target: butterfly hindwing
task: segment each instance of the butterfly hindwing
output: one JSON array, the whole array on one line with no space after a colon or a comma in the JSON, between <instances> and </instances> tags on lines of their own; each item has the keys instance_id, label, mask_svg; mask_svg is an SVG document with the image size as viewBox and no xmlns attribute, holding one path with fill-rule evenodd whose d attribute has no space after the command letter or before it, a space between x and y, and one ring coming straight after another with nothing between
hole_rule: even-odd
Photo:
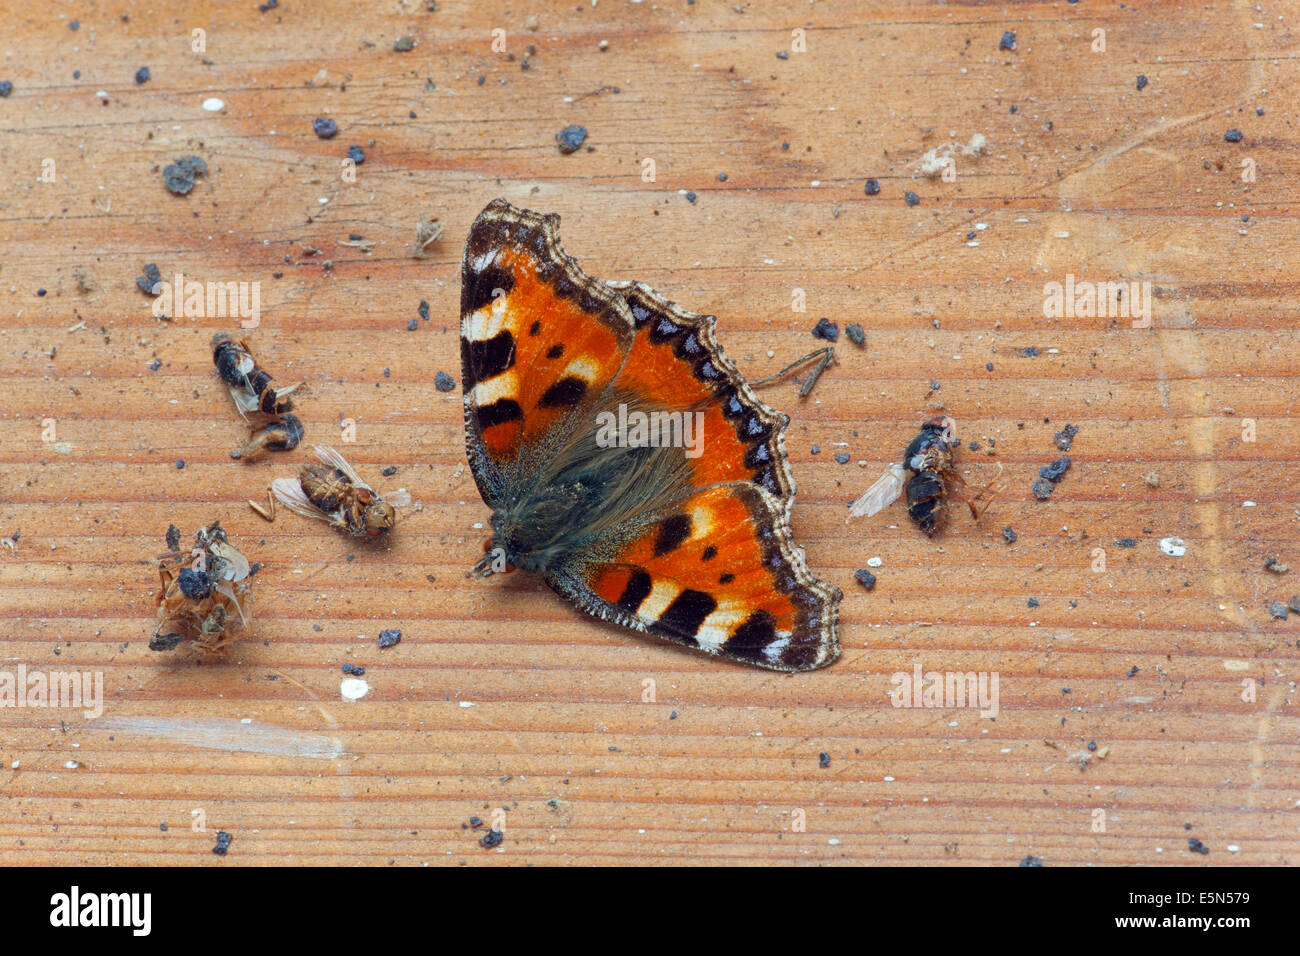
<instances>
[{"instance_id":1,"label":"butterfly hindwing","mask_svg":"<svg viewBox=\"0 0 1300 956\"><path fill-rule=\"evenodd\" d=\"M641 525L634 534L612 533L613 542L595 541L592 553L615 552L606 560L578 555L547 582L588 613L710 653L763 667L784 671L813 669L831 663L839 654L836 629L840 590L817 579L809 572L791 536L782 505L774 496L746 482L701 489Z\"/></svg>"}]
</instances>

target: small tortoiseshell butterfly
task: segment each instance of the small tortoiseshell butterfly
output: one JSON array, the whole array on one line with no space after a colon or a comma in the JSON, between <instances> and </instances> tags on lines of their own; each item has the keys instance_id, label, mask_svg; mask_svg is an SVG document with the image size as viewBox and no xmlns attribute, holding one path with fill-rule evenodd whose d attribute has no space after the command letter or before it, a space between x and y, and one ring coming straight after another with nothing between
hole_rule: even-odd
<instances>
[{"instance_id":1,"label":"small tortoiseshell butterfly","mask_svg":"<svg viewBox=\"0 0 1300 956\"><path fill-rule=\"evenodd\" d=\"M593 617L747 664L783 671L816 669L835 661L840 651L836 634L840 590L809 573L787 523L795 489L781 435L789 419L760 401L714 339L714 317L686 312L639 282L602 282L587 276L559 246L559 216L536 214L497 198L478 216L468 235L462 269L462 371L468 460L485 503L492 509L490 551L474 569L482 576L516 567L540 573L553 589ZM702 431L701 447L683 447L687 440L660 442L635 423L673 424L681 430L659 429L677 438Z\"/></svg>"}]
</instances>

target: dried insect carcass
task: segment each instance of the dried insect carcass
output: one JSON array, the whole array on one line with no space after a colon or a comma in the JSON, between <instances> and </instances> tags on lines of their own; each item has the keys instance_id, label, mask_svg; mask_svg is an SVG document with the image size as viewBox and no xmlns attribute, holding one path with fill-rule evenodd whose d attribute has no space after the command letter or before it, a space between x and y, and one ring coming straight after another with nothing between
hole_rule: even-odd
<instances>
[{"instance_id":1,"label":"dried insect carcass","mask_svg":"<svg viewBox=\"0 0 1300 956\"><path fill-rule=\"evenodd\" d=\"M228 387L238 409L242 415L248 412L260 412L267 415L280 415L293 409L292 394L304 387L301 382L277 388L272 383L272 377L258 366L245 341L235 339L227 333L217 333L212 340L213 360L219 375Z\"/></svg>"},{"instance_id":2,"label":"dried insect carcass","mask_svg":"<svg viewBox=\"0 0 1300 956\"><path fill-rule=\"evenodd\" d=\"M253 431L248 440L237 450L232 453L232 457L249 461L259 458L265 451L290 451L299 444L303 434L303 427L299 419L294 414L286 414L266 425Z\"/></svg>"},{"instance_id":3,"label":"dried insect carcass","mask_svg":"<svg viewBox=\"0 0 1300 956\"><path fill-rule=\"evenodd\" d=\"M279 478L272 482L272 493L281 504L298 514L326 521L334 527L346 530L355 537L376 537L392 529L396 521L396 508L410 505L410 495L403 489L383 495L377 494L358 474L348 461L332 447L314 446L314 451L321 464L302 464L297 479Z\"/></svg>"},{"instance_id":4,"label":"dried insect carcass","mask_svg":"<svg viewBox=\"0 0 1300 956\"><path fill-rule=\"evenodd\" d=\"M252 460L268 450L291 450L299 443L303 431L301 423L296 416L288 414L293 407L293 395L305 388L300 382L277 388L272 382L272 377L258 366L246 342L225 333L217 333L212 340L213 360L219 376L227 386L241 416L248 422L250 413L259 419L248 441L231 457Z\"/></svg>"},{"instance_id":5,"label":"dried insect carcass","mask_svg":"<svg viewBox=\"0 0 1300 956\"><path fill-rule=\"evenodd\" d=\"M151 650L171 650L187 637L208 653L218 653L238 639L233 632L247 629L251 620L251 581L253 569L245 556L232 545L218 521L196 532L194 546L187 552L174 549L161 556L159 568L161 588L157 598L157 627L149 645Z\"/></svg>"},{"instance_id":6,"label":"dried insect carcass","mask_svg":"<svg viewBox=\"0 0 1300 956\"><path fill-rule=\"evenodd\" d=\"M953 453L960 443L955 433L956 424L951 417L943 416L928 420L906 448L902 462L890 466L850 507L849 517L872 516L894 502L906 491L909 517L928 535L936 534L945 519L950 480L966 484L954 468ZM983 492L967 502L976 520L981 513L974 505Z\"/></svg>"}]
</instances>

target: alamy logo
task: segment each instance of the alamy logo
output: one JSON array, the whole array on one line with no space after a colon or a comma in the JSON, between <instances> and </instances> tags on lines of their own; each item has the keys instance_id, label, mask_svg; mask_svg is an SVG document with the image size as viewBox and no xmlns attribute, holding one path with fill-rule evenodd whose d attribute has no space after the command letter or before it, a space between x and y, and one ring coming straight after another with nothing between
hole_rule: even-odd
<instances>
[{"instance_id":1,"label":"alamy logo","mask_svg":"<svg viewBox=\"0 0 1300 956\"><path fill-rule=\"evenodd\" d=\"M917 661L911 673L897 672L890 678L894 689L889 692L893 707L947 709L978 707L981 717L996 717L999 710L999 672L972 672L934 671L924 672L921 663Z\"/></svg>"},{"instance_id":2,"label":"alamy logo","mask_svg":"<svg viewBox=\"0 0 1300 956\"><path fill-rule=\"evenodd\" d=\"M1151 328L1151 314L1152 283L1148 280L1127 282L1123 281L1077 282L1073 274L1067 274L1065 284L1054 281L1046 283L1043 288L1043 313L1046 318L1130 318L1134 328Z\"/></svg>"},{"instance_id":3,"label":"alamy logo","mask_svg":"<svg viewBox=\"0 0 1300 956\"><path fill-rule=\"evenodd\" d=\"M155 283L149 291L156 297L150 309L155 317L220 318L239 318L242 329L256 328L260 323L260 282L200 282L196 280L185 280L182 273L176 273L171 284Z\"/></svg>"},{"instance_id":4,"label":"alamy logo","mask_svg":"<svg viewBox=\"0 0 1300 956\"><path fill-rule=\"evenodd\" d=\"M78 886L73 885L69 893L54 894L50 900L51 905L50 924L55 927L131 927L134 936L149 936L151 929L151 893L81 893Z\"/></svg>"},{"instance_id":5,"label":"alamy logo","mask_svg":"<svg viewBox=\"0 0 1300 956\"><path fill-rule=\"evenodd\" d=\"M626 403L619 403L617 414L608 410L597 413L597 446L602 447L682 447L686 458L697 458L703 453L704 427L704 412L681 412L628 410Z\"/></svg>"},{"instance_id":6,"label":"alamy logo","mask_svg":"<svg viewBox=\"0 0 1300 956\"><path fill-rule=\"evenodd\" d=\"M26 665L20 663L14 671L0 671L0 708L12 707L23 708L80 708L87 719L96 719L103 713L103 672L51 671L28 671Z\"/></svg>"}]
</instances>

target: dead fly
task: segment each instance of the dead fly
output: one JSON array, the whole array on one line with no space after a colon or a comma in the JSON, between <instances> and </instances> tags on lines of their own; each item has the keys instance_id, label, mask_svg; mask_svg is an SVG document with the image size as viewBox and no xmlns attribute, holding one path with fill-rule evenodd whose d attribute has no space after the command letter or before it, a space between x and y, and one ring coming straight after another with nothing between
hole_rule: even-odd
<instances>
[{"instance_id":1,"label":"dead fly","mask_svg":"<svg viewBox=\"0 0 1300 956\"><path fill-rule=\"evenodd\" d=\"M218 653L238 639L232 632L248 628L251 620L251 579L253 571L246 557L231 544L224 529L215 523L196 532L194 546L189 552L178 551L179 536L169 527L168 542L170 550L159 558L161 589L157 598L157 626L149 645L151 650L171 650L187 637L208 653Z\"/></svg>"},{"instance_id":2,"label":"dead fly","mask_svg":"<svg viewBox=\"0 0 1300 956\"><path fill-rule=\"evenodd\" d=\"M941 527L945 516L949 481L965 482L956 471L953 462L953 451L961 444L955 433L955 422L948 416L928 420L906 448L902 462L891 466L850 506L849 517L871 516L893 503L906 491L909 517L928 535L933 535ZM985 492L966 501L976 521L982 512L974 505Z\"/></svg>"},{"instance_id":3,"label":"dead fly","mask_svg":"<svg viewBox=\"0 0 1300 956\"><path fill-rule=\"evenodd\" d=\"M219 376L227 386L241 416L248 422L250 413L270 422L256 426L249 439L233 457L249 460L257 458L266 450L290 450L297 446L303 431L301 423L296 416L288 414L293 407L292 395L304 388L300 382L281 387L274 386L271 376L257 365L246 343L226 333L217 333L212 340L213 360Z\"/></svg>"},{"instance_id":4,"label":"dead fly","mask_svg":"<svg viewBox=\"0 0 1300 956\"><path fill-rule=\"evenodd\" d=\"M292 511L301 515L326 521L334 527L346 530L355 537L376 537L392 529L396 522L396 508L410 505L410 495L403 489L384 495L378 494L362 479L346 459L331 447L315 446L314 451L321 464L302 464L298 479L276 478L270 487L275 498Z\"/></svg>"},{"instance_id":5,"label":"dead fly","mask_svg":"<svg viewBox=\"0 0 1300 956\"><path fill-rule=\"evenodd\" d=\"M243 414L247 412L260 412L267 415L280 415L293 409L291 395L302 387L301 382L278 388L272 385L272 377L257 365L245 341L236 340L227 333L217 333L212 341L214 363L219 375L229 388L238 410Z\"/></svg>"}]
</instances>

